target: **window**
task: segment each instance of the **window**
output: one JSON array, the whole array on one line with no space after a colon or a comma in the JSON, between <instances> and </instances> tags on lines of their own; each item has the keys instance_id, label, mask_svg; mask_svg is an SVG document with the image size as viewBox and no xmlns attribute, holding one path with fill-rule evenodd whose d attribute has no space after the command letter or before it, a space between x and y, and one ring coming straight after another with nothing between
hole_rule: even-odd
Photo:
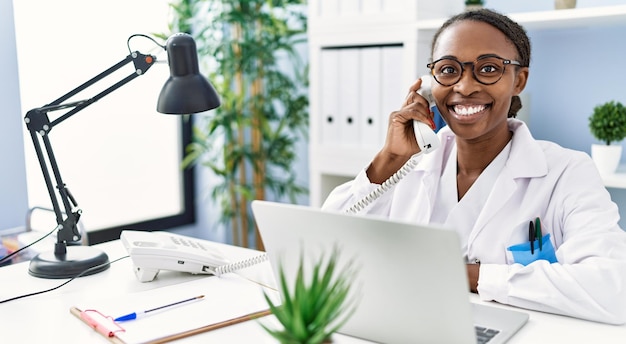
<instances>
[{"instance_id":1,"label":"window","mask_svg":"<svg viewBox=\"0 0 626 344\"><path fill-rule=\"evenodd\" d=\"M169 75L168 63L157 63L146 73L69 118L52 129L49 136L64 182L83 211L81 221L92 244L118 238L122 228L139 228L162 229L194 221L192 172L181 170L180 163L183 152L184 140L188 140L191 125L185 117L160 114L156 112L156 103L161 87ZM74 0L36 1L36 7L29 1L14 2L15 20L22 112L21 117L30 109L42 106L56 99L125 58L129 54L126 42L131 35L138 33L150 35L168 31L168 2L155 0L93 2ZM29 134L24 126L29 207L52 207ZM131 63L76 96L72 100L87 99L133 72L134 68ZM160 62L166 62L166 53L148 40L141 37L130 40L130 50L154 54ZM64 110L50 113L51 120L62 114Z\"/></svg>"}]
</instances>

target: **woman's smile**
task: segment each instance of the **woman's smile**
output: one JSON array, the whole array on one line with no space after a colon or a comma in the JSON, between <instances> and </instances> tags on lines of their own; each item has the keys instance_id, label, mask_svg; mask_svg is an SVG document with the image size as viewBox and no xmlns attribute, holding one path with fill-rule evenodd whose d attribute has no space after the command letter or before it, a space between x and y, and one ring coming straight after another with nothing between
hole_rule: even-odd
<instances>
[{"instance_id":1,"label":"woman's smile","mask_svg":"<svg viewBox=\"0 0 626 344\"><path fill-rule=\"evenodd\" d=\"M486 114L488 109L490 108L490 104L456 104L448 107L450 115L458 120L463 122L474 121Z\"/></svg>"}]
</instances>

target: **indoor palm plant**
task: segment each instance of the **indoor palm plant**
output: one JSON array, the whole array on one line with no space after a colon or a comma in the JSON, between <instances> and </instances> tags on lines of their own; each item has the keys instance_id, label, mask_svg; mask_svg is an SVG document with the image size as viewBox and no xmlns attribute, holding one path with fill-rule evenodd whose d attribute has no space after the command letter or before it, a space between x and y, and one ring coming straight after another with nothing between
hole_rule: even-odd
<instances>
[{"instance_id":1,"label":"indoor palm plant","mask_svg":"<svg viewBox=\"0 0 626 344\"><path fill-rule=\"evenodd\" d=\"M249 233L255 233L256 249L264 249L249 209L250 202L255 199L284 198L295 204L297 197L308 192L306 187L298 184L293 166L297 159L297 143L307 139L308 127L308 67L299 50L306 41L306 6L304 0L174 0L171 4L174 10L173 31L189 32L197 42L201 65L210 72L208 76L222 98L222 105L210 115L194 122L193 143L189 145L183 166L199 165L208 168L220 182L210 185L211 198L220 206L222 224L230 226L234 245L249 247Z\"/></svg>"},{"instance_id":2,"label":"indoor palm plant","mask_svg":"<svg viewBox=\"0 0 626 344\"><path fill-rule=\"evenodd\" d=\"M280 267L279 274L281 305L275 305L266 293L265 298L268 303L272 313L282 325L282 329L272 329L263 324L260 325L282 344L309 344L328 343L332 342L332 336L352 315L356 306L356 299L352 297L350 291L356 271L351 263L340 267L338 250L335 248L327 259L323 256L314 264L310 276L305 269L305 259L301 256L295 281L287 281L283 267ZM293 282L291 289L289 282Z\"/></svg>"},{"instance_id":3,"label":"indoor palm plant","mask_svg":"<svg viewBox=\"0 0 626 344\"><path fill-rule=\"evenodd\" d=\"M611 144L614 143L620 143L626 136L626 109L620 102L610 101L594 107L592 115L589 118L589 127L592 135L603 144L592 144L592 157L597 166L601 174L614 173L621 159L622 149L621 144Z\"/></svg>"}]
</instances>

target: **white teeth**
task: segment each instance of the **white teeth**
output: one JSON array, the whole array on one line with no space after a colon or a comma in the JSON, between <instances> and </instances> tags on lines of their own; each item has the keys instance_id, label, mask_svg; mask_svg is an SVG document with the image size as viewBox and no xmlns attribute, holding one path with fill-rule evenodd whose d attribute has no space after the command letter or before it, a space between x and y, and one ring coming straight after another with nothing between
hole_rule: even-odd
<instances>
[{"instance_id":1,"label":"white teeth","mask_svg":"<svg viewBox=\"0 0 626 344\"><path fill-rule=\"evenodd\" d=\"M472 115L479 112L483 111L486 107L485 105L473 105L469 106L461 105L456 105L454 106L454 110L458 115L467 116Z\"/></svg>"}]
</instances>

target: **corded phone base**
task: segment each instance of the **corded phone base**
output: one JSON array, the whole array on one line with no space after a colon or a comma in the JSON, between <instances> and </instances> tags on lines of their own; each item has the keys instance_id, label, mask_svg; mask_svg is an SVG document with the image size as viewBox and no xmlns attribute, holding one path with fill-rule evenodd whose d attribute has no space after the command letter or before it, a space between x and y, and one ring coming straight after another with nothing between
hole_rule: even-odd
<instances>
[{"instance_id":1,"label":"corded phone base","mask_svg":"<svg viewBox=\"0 0 626 344\"><path fill-rule=\"evenodd\" d=\"M193 274L200 274L219 275L235 271L267 260L265 254L234 263L229 262L215 247L210 247L206 242L185 236L167 232L156 232L125 230L121 233L120 239L132 259L134 272L139 282L150 282L156 278L160 270L167 270L185 272Z\"/></svg>"}]
</instances>

